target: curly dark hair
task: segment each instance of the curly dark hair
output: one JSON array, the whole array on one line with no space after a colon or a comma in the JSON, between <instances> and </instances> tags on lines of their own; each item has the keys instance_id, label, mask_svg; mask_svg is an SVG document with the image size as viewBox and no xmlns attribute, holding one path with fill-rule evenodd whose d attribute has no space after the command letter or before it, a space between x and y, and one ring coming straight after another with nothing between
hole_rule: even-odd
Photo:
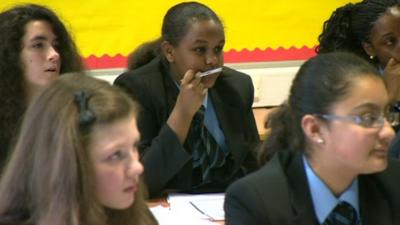
<instances>
[{"instance_id":1,"label":"curly dark hair","mask_svg":"<svg viewBox=\"0 0 400 225\"><path fill-rule=\"evenodd\" d=\"M20 54L22 50L22 39L25 33L25 27L28 22L40 20L48 22L51 26L55 35L59 43L58 53L60 54L61 63L60 74L66 72L79 71L83 70L83 65L76 46L66 28L56 14L50 9L43 6L32 4L26 4L24 5L18 5L0 13L0 113L0 162L4 160L10 145L10 141L15 133L27 105L23 83L24 79L24 74L20 58Z\"/></svg>"},{"instance_id":2,"label":"curly dark hair","mask_svg":"<svg viewBox=\"0 0 400 225\"><path fill-rule=\"evenodd\" d=\"M316 49L316 53L323 53L335 51L348 51L368 60L369 56L364 50L362 46L363 42L369 43L370 39L371 31L375 23L384 12L389 8L400 5L400 0L365 0L357 3L349 3L336 9L328 20L324 22L322 33L318 36L319 45Z\"/></svg>"}]
</instances>

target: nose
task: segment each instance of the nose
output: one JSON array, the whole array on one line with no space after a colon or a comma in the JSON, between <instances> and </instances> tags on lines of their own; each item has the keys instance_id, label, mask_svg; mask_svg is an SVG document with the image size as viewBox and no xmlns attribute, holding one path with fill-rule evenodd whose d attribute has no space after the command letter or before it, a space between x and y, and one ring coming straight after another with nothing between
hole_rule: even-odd
<instances>
[{"instance_id":1,"label":"nose","mask_svg":"<svg viewBox=\"0 0 400 225\"><path fill-rule=\"evenodd\" d=\"M393 58L398 62L400 62L400 44L398 41L393 51L392 52L391 57Z\"/></svg>"},{"instance_id":2,"label":"nose","mask_svg":"<svg viewBox=\"0 0 400 225\"><path fill-rule=\"evenodd\" d=\"M385 142L390 143L393 139L395 135L395 133L392 127L386 119L385 118L384 124L382 128L379 133L379 137L383 140L385 140Z\"/></svg>"},{"instance_id":3,"label":"nose","mask_svg":"<svg viewBox=\"0 0 400 225\"><path fill-rule=\"evenodd\" d=\"M142 164L139 159L139 155L137 151L133 152L132 151L130 159L128 163L127 169L127 173L129 177L133 177L141 175L143 172L144 168Z\"/></svg>"},{"instance_id":4,"label":"nose","mask_svg":"<svg viewBox=\"0 0 400 225\"><path fill-rule=\"evenodd\" d=\"M49 61L59 61L60 57L60 56L57 50L54 46L50 46L49 49L48 53L48 57Z\"/></svg>"},{"instance_id":5,"label":"nose","mask_svg":"<svg viewBox=\"0 0 400 225\"><path fill-rule=\"evenodd\" d=\"M213 53L210 53L206 55L206 64L209 65L216 65L218 62L218 57L217 55Z\"/></svg>"}]
</instances>

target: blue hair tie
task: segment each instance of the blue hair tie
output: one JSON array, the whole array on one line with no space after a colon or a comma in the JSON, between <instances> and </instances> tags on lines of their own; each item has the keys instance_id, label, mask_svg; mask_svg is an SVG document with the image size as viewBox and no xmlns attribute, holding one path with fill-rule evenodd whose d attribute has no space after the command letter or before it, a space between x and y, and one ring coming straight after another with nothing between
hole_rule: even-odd
<instances>
[{"instance_id":1,"label":"blue hair tie","mask_svg":"<svg viewBox=\"0 0 400 225\"><path fill-rule=\"evenodd\" d=\"M74 102L77 104L79 112L79 125L84 126L90 125L91 124L96 120L96 116L94 115L93 111L89 109L88 104L89 99L92 95L91 94L84 91L78 91L74 93Z\"/></svg>"}]
</instances>

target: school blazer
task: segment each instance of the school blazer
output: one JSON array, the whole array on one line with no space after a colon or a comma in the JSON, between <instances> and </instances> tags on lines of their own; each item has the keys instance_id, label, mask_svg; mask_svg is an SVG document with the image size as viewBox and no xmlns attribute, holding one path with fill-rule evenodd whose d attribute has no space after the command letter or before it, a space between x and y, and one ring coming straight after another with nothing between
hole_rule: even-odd
<instances>
[{"instance_id":1,"label":"school blazer","mask_svg":"<svg viewBox=\"0 0 400 225\"><path fill-rule=\"evenodd\" d=\"M159 195L165 190L191 191L198 192L192 189L192 166L191 149L181 144L175 134L166 123L169 116L175 104L179 91L176 84L168 73L168 64L158 56L147 64L133 71L123 73L116 79L115 84L123 88L135 99L139 102L142 108L138 121L138 128L141 134L141 140L139 148L144 169L144 177L149 189L150 197L155 197ZM233 164L228 173L223 175L215 185L216 189L211 191L223 191L235 179L237 174L246 173L256 167L255 158L251 152L259 142L259 137L252 109L254 90L250 76L225 67L217 80L214 87L210 89L208 93L212 100L216 114L230 150L230 158Z\"/></svg>"},{"instance_id":2,"label":"school blazer","mask_svg":"<svg viewBox=\"0 0 400 225\"><path fill-rule=\"evenodd\" d=\"M301 154L297 153L283 152L279 152L263 167L257 171L233 183L227 190L225 200L224 206L226 221L226 225L318 225L318 221L314 212L313 205L302 160ZM390 160L388 168L383 172L370 175L363 175L359 176L359 187L360 215L363 225L391 225L400 224L400 191L399 187L400 183L400 167L399 162Z\"/></svg>"}]
</instances>

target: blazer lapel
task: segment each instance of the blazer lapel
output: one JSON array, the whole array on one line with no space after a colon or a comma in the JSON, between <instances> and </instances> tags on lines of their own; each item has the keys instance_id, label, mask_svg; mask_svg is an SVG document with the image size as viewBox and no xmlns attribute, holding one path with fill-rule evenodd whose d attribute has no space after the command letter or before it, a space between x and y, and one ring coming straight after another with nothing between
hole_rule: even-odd
<instances>
[{"instance_id":1,"label":"blazer lapel","mask_svg":"<svg viewBox=\"0 0 400 225\"><path fill-rule=\"evenodd\" d=\"M168 67L165 62L161 59L160 66L160 70L163 71L161 74L164 85L163 86L165 87L164 94L166 105L166 114L167 118L168 118L174 107L176 103L177 97L179 93L179 89L175 81L173 80L172 76L169 71Z\"/></svg>"},{"instance_id":2,"label":"blazer lapel","mask_svg":"<svg viewBox=\"0 0 400 225\"><path fill-rule=\"evenodd\" d=\"M213 102L214 108L221 128L224 134L227 144L231 151L236 166L240 160L246 156L242 155L247 153L241 150L242 143L244 142L243 137L238 131L243 130L240 123L234 121L240 121L240 110L235 105L231 104L232 99L227 99L222 97L220 91L224 90L217 90L217 85L213 88L209 89L209 93L211 98Z\"/></svg>"},{"instance_id":3,"label":"blazer lapel","mask_svg":"<svg viewBox=\"0 0 400 225\"><path fill-rule=\"evenodd\" d=\"M292 192L291 201L293 213L293 220L292 224L301 225L307 225L318 224L316 218L312 201L305 172L301 154L296 154L295 157L287 167L287 174L290 188Z\"/></svg>"}]
</instances>

